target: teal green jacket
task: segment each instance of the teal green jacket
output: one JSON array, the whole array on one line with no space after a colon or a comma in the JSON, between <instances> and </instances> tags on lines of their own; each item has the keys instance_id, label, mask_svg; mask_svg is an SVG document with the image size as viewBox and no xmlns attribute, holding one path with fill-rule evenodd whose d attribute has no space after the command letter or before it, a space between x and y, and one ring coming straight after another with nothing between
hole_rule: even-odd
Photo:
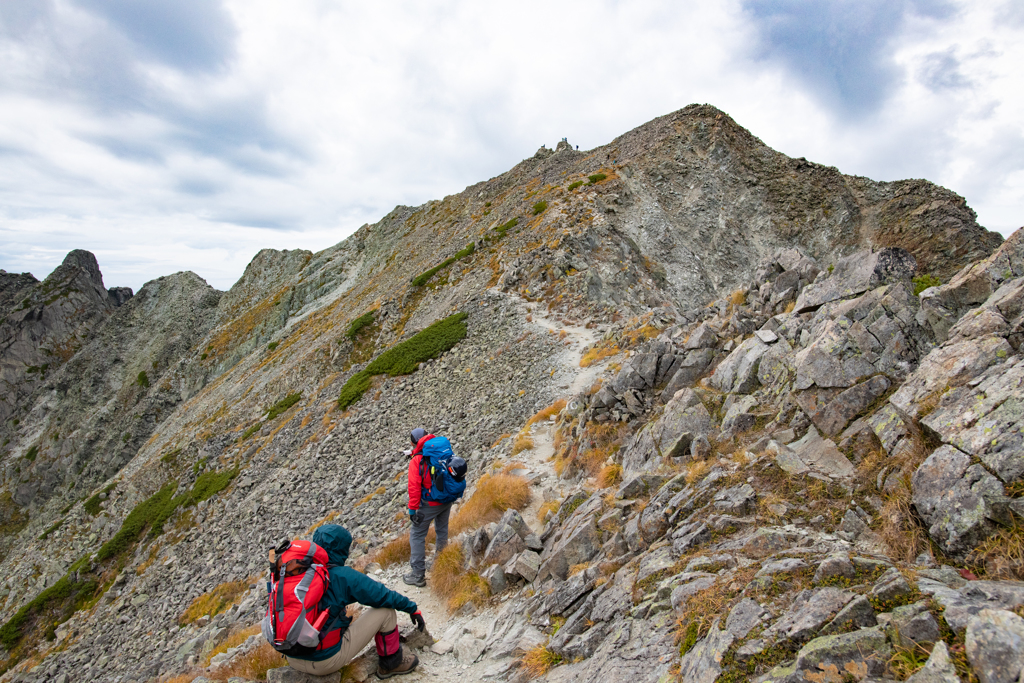
<instances>
[{"instance_id":1,"label":"teal green jacket","mask_svg":"<svg viewBox=\"0 0 1024 683\"><path fill-rule=\"evenodd\" d=\"M373 608L390 608L400 612L414 613L418 608L414 602L350 567L344 566L348 558L352 538L350 533L340 525L330 524L319 527L313 534L312 541L326 550L331 564L328 588L320 603L320 609L329 609L328 623L333 622L344 631L352 621L346 614L347 605L356 603ZM337 645L296 658L312 661L321 661L334 655L341 649L341 640Z\"/></svg>"}]
</instances>

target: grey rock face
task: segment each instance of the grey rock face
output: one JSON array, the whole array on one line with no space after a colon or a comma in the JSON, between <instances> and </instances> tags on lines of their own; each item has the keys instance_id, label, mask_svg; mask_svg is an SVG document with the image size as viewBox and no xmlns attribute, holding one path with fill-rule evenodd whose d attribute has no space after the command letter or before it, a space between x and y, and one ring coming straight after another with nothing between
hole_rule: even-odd
<instances>
[{"instance_id":1,"label":"grey rock face","mask_svg":"<svg viewBox=\"0 0 1024 683\"><path fill-rule=\"evenodd\" d=\"M822 305L829 302L852 297L886 283L910 279L916 273L917 263L913 256L907 251L897 248L886 248L866 254L860 253L839 260L835 265L834 271L823 281L811 284L804 288L797 300L795 312L802 313L815 310Z\"/></svg>"},{"instance_id":2,"label":"grey rock face","mask_svg":"<svg viewBox=\"0 0 1024 683\"><path fill-rule=\"evenodd\" d=\"M683 388L667 405L661 417L643 429L628 448L623 456L623 468L628 475L659 466L663 457L677 458L689 456L691 444L695 438L705 437L715 428L710 413L692 390Z\"/></svg>"},{"instance_id":3,"label":"grey rock face","mask_svg":"<svg viewBox=\"0 0 1024 683\"><path fill-rule=\"evenodd\" d=\"M849 633L822 637L812 640L798 652L795 668L800 672L832 672L841 677L843 673L850 673L856 677L880 676L884 671L892 650L881 630L876 627L862 629Z\"/></svg>"},{"instance_id":4,"label":"grey rock face","mask_svg":"<svg viewBox=\"0 0 1024 683\"><path fill-rule=\"evenodd\" d=\"M798 594L789 610L770 629L780 637L804 643L817 633L818 629L829 621L848 603L856 596L851 592L834 588L822 588L811 590L805 590Z\"/></svg>"},{"instance_id":5,"label":"grey rock face","mask_svg":"<svg viewBox=\"0 0 1024 683\"><path fill-rule=\"evenodd\" d=\"M1024 671L1024 619L1011 612L1003 610L982 610L968 622L965 640L966 651L972 667L982 683L1016 683Z\"/></svg>"},{"instance_id":6,"label":"grey rock face","mask_svg":"<svg viewBox=\"0 0 1024 683\"><path fill-rule=\"evenodd\" d=\"M758 368L761 357L769 350L770 346L757 337L753 336L746 340L735 349L729 355L715 370L708 382L718 390L728 393L748 393L758 387Z\"/></svg>"},{"instance_id":7,"label":"grey rock face","mask_svg":"<svg viewBox=\"0 0 1024 683\"><path fill-rule=\"evenodd\" d=\"M943 446L930 455L913 475L914 505L929 527L929 533L947 553L959 554L972 549L984 538L997 515L990 501L1003 496L1003 488L999 481L979 465L970 465L970 457L950 446Z\"/></svg>"},{"instance_id":8,"label":"grey rock face","mask_svg":"<svg viewBox=\"0 0 1024 683\"><path fill-rule=\"evenodd\" d=\"M927 661L923 668L906 680L910 683L959 683L960 679L952 662L949 657L948 650L944 642L940 641L933 648Z\"/></svg>"}]
</instances>

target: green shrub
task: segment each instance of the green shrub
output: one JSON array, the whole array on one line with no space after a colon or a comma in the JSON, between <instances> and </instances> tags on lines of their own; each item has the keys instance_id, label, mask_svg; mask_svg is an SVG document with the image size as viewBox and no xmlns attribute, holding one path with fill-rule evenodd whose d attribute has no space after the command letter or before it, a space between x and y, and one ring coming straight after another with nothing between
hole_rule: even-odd
<instances>
[{"instance_id":1,"label":"green shrub","mask_svg":"<svg viewBox=\"0 0 1024 683\"><path fill-rule=\"evenodd\" d=\"M25 453L24 458L30 461L34 461L38 454L38 445L34 445Z\"/></svg>"},{"instance_id":2,"label":"green shrub","mask_svg":"<svg viewBox=\"0 0 1024 683\"><path fill-rule=\"evenodd\" d=\"M595 184L604 180L608 177L606 173L596 173L588 176L589 184Z\"/></svg>"},{"instance_id":3,"label":"green shrub","mask_svg":"<svg viewBox=\"0 0 1024 683\"><path fill-rule=\"evenodd\" d=\"M548 206L547 201L539 201L533 205L532 210L534 215L538 215L544 211L545 211Z\"/></svg>"},{"instance_id":4,"label":"green shrub","mask_svg":"<svg viewBox=\"0 0 1024 683\"><path fill-rule=\"evenodd\" d=\"M137 377L136 384L143 388L150 388L150 383L147 373L145 371L141 371Z\"/></svg>"},{"instance_id":5,"label":"green shrub","mask_svg":"<svg viewBox=\"0 0 1024 683\"><path fill-rule=\"evenodd\" d=\"M941 285L941 281L936 277L930 274L923 274L912 279L914 287L914 294L918 295L926 289Z\"/></svg>"},{"instance_id":6,"label":"green shrub","mask_svg":"<svg viewBox=\"0 0 1024 683\"><path fill-rule=\"evenodd\" d=\"M86 602L92 597L98 586L97 581L89 580L74 582L65 575L52 586L42 591L29 603L24 606L6 623L0 629L0 643L9 651L18 645L23 635L22 628L31 617L46 613L48 618L53 616L53 612L57 612L57 624L65 621Z\"/></svg>"},{"instance_id":7,"label":"green shrub","mask_svg":"<svg viewBox=\"0 0 1024 683\"><path fill-rule=\"evenodd\" d=\"M208 357L208 353L202 353L200 359L202 361L206 360Z\"/></svg>"},{"instance_id":8,"label":"green shrub","mask_svg":"<svg viewBox=\"0 0 1024 683\"><path fill-rule=\"evenodd\" d=\"M499 239L504 237L508 231L518 225L518 217L514 217L505 223L501 225L494 228L494 231L499 234Z\"/></svg>"},{"instance_id":9,"label":"green shrub","mask_svg":"<svg viewBox=\"0 0 1024 683\"><path fill-rule=\"evenodd\" d=\"M377 309L375 309L368 312L352 321L346 334L346 335L350 340L354 341L359 332L365 327L371 324L374 320L374 315Z\"/></svg>"},{"instance_id":10,"label":"green shrub","mask_svg":"<svg viewBox=\"0 0 1024 683\"><path fill-rule=\"evenodd\" d=\"M100 548L96 556L98 561L103 561L122 554L135 542L139 539L144 531L151 526L155 519L166 519L173 510L172 504L175 500L173 494L177 487L176 482L170 482L150 497L140 503L128 514L118 532ZM171 509L163 514L167 508Z\"/></svg>"},{"instance_id":11,"label":"green shrub","mask_svg":"<svg viewBox=\"0 0 1024 683\"><path fill-rule=\"evenodd\" d=\"M275 351L279 344L279 342L271 342L269 343L268 343L267 347L269 351Z\"/></svg>"},{"instance_id":12,"label":"green shrub","mask_svg":"<svg viewBox=\"0 0 1024 683\"><path fill-rule=\"evenodd\" d=\"M294 393L287 396L272 406L269 410L267 420L272 420L279 416L290 408L301 399L301 393Z\"/></svg>"},{"instance_id":13,"label":"green shrub","mask_svg":"<svg viewBox=\"0 0 1024 683\"><path fill-rule=\"evenodd\" d=\"M177 457L181 452L181 448L177 448L163 455L160 459L162 463L173 466L177 464Z\"/></svg>"},{"instance_id":14,"label":"green shrub","mask_svg":"<svg viewBox=\"0 0 1024 683\"><path fill-rule=\"evenodd\" d=\"M467 314L460 312L436 322L407 340L398 344L375 358L361 371L350 377L341 390L338 401L339 408L344 409L356 402L369 387L373 376L384 374L395 376L409 374L415 370L418 364L435 357L452 348L468 334L468 328L465 322Z\"/></svg>"},{"instance_id":15,"label":"green shrub","mask_svg":"<svg viewBox=\"0 0 1024 683\"><path fill-rule=\"evenodd\" d=\"M583 181L579 180L575 181L568 186L567 189L570 192L583 185L584 183Z\"/></svg>"},{"instance_id":16,"label":"green shrub","mask_svg":"<svg viewBox=\"0 0 1024 683\"><path fill-rule=\"evenodd\" d=\"M116 487L116 483L113 483L104 488L102 492L99 492L91 497L83 504L83 508L92 516L96 516L101 511L101 494L105 494L109 495L112 490Z\"/></svg>"},{"instance_id":17,"label":"green shrub","mask_svg":"<svg viewBox=\"0 0 1024 683\"><path fill-rule=\"evenodd\" d=\"M64 520L60 519L55 523L44 531L39 537L39 540L44 540L51 534L55 531L62 525Z\"/></svg>"},{"instance_id":18,"label":"green shrub","mask_svg":"<svg viewBox=\"0 0 1024 683\"><path fill-rule=\"evenodd\" d=\"M439 271L455 262L472 254L475 250L475 244L471 242L468 246L454 255L454 256L447 259L437 266L411 279L413 286L423 286Z\"/></svg>"}]
</instances>

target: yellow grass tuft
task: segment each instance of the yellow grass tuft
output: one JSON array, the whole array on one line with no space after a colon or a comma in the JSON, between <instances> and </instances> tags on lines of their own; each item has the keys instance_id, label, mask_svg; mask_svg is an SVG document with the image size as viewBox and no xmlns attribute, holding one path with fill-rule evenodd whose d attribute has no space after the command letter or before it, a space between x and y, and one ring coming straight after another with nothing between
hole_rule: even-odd
<instances>
[{"instance_id":1,"label":"yellow grass tuft","mask_svg":"<svg viewBox=\"0 0 1024 683\"><path fill-rule=\"evenodd\" d=\"M582 357L579 364L581 368L586 368L607 358L615 356L621 353L621 349L615 344L600 344L585 352Z\"/></svg>"},{"instance_id":2,"label":"yellow grass tuft","mask_svg":"<svg viewBox=\"0 0 1024 683\"><path fill-rule=\"evenodd\" d=\"M693 485L703 479L712 468L710 461L702 460L697 460L687 463L685 479L688 485Z\"/></svg>"},{"instance_id":3,"label":"yellow grass tuft","mask_svg":"<svg viewBox=\"0 0 1024 683\"><path fill-rule=\"evenodd\" d=\"M530 418L525 424L523 429L524 431L534 424L541 421L548 420L552 415L556 415L562 411L567 403L565 399L557 401L551 405L539 411Z\"/></svg>"},{"instance_id":4,"label":"yellow grass tuft","mask_svg":"<svg viewBox=\"0 0 1024 683\"><path fill-rule=\"evenodd\" d=\"M740 306L746 303L747 293L745 290L739 289L732 292L728 300L729 304L736 306Z\"/></svg>"},{"instance_id":5,"label":"yellow grass tuft","mask_svg":"<svg viewBox=\"0 0 1024 683\"><path fill-rule=\"evenodd\" d=\"M525 672L528 679L535 679L545 675L551 668L558 665L562 662L562 658L544 645L538 645L524 653L520 662L520 668Z\"/></svg>"},{"instance_id":6,"label":"yellow grass tuft","mask_svg":"<svg viewBox=\"0 0 1024 683\"><path fill-rule=\"evenodd\" d=\"M258 624L245 629L235 632L230 635L206 656L204 666L209 666L210 659L219 654L225 653L230 649L240 645L251 636L261 633L261 626Z\"/></svg>"},{"instance_id":7,"label":"yellow grass tuft","mask_svg":"<svg viewBox=\"0 0 1024 683\"><path fill-rule=\"evenodd\" d=\"M234 677L238 677L248 680L266 680L267 671L287 665L286 659L267 642L263 642L251 653L235 663L225 667L218 667L215 671L202 674L209 678L221 681L226 681Z\"/></svg>"},{"instance_id":8,"label":"yellow grass tuft","mask_svg":"<svg viewBox=\"0 0 1024 683\"><path fill-rule=\"evenodd\" d=\"M435 557L429 582L430 587L436 594L445 599L449 610L454 611L469 602L479 605L483 604L489 596L489 589L486 581L474 572L468 572L464 570L465 559L462 549L459 545L451 544Z\"/></svg>"},{"instance_id":9,"label":"yellow grass tuft","mask_svg":"<svg viewBox=\"0 0 1024 683\"><path fill-rule=\"evenodd\" d=\"M371 557L370 562L377 562L381 567L385 567L409 561L411 555L409 532L406 533L389 542L374 552Z\"/></svg>"},{"instance_id":10,"label":"yellow grass tuft","mask_svg":"<svg viewBox=\"0 0 1024 683\"><path fill-rule=\"evenodd\" d=\"M502 440L513 437L508 433L502 433L493 444L491 448L495 448L500 444Z\"/></svg>"},{"instance_id":11,"label":"yellow grass tuft","mask_svg":"<svg viewBox=\"0 0 1024 683\"><path fill-rule=\"evenodd\" d=\"M602 468L598 476L598 484L600 488L607 488L618 484L622 479L622 467L617 464L609 464Z\"/></svg>"},{"instance_id":12,"label":"yellow grass tuft","mask_svg":"<svg viewBox=\"0 0 1024 683\"><path fill-rule=\"evenodd\" d=\"M556 500L552 500L544 503L539 508L537 516L539 522L543 524L546 516L548 512L556 513L560 506L560 502Z\"/></svg>"},{"instance_id":13,"label":"yellow grass tuft","mask_svg":"<svg viewBox=\"0 0 1024 683\"><path fill-rule=\"evenodd\" d=\"M478 528L490 522L498 520L505 511L511 508L521 510L529 504L531 497L529 483L525 478L509 474L499 474L495 475L485 474L480 479L472 496L461 505L449 524L449 533L452 538L467 530Z\"/></svg>"},{"instance_id":14,"label":"yellow grass tuft","mask_svg":"<svg viewBox=\"0 0 1024 683\"><path fill-rule=\"evenodd\" d=\"M529 450L534 448L534 442L530 437L524 434L519 434L513 443L511 454L516 455L525 450Z\"/></svg>"},{"instance_id":15,"label":"yellow grass tuft","mask_svg":"<svg viewBox=\"0 0 1024 683\"><path fill-rule=\"evenodd\" d=\"M376 496L385 494L387 490L386 488L382 486L371 492L358 501L355 505L356 508L369 501Z\"/></svg>"},{"instance_id":16,"label":"yellow grass tuft","mask_svg":"<svg viewBox=\"0 0 1024 683\"><path fill-rule=\"evenodd\" d=\"M194 599L190 605L178 618L179 624L183 626L194 622L205 615L212 617L232 607L239 602L244 594L248 590L249 580L242 580L223 583Z\"/></svg>"}]
</instances>

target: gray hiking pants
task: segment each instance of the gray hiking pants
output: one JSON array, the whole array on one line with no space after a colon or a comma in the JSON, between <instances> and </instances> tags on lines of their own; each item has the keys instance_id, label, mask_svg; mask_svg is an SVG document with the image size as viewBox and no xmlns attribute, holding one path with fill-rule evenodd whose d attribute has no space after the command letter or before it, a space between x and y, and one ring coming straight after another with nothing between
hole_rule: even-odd
<instances>
[{"instance_id":1,"label":"gray hiking pants","mask_svg":"<svg viewBox=\"0 0 1024 683\"><path fill-rule=\"evenodd\" d=\"M446 547L448 539L448 529L449 515L452 503L439 506L432 506L428 504L423 504L419 511L423 516L423 521L418 524L413 523L410 535L410 547L411 553L410 562L413 574L417 576L425 576L425 550L426 539L431 522L433 521L437 538L435 549L438 553Z\"/></svg>"}]
</instances>

